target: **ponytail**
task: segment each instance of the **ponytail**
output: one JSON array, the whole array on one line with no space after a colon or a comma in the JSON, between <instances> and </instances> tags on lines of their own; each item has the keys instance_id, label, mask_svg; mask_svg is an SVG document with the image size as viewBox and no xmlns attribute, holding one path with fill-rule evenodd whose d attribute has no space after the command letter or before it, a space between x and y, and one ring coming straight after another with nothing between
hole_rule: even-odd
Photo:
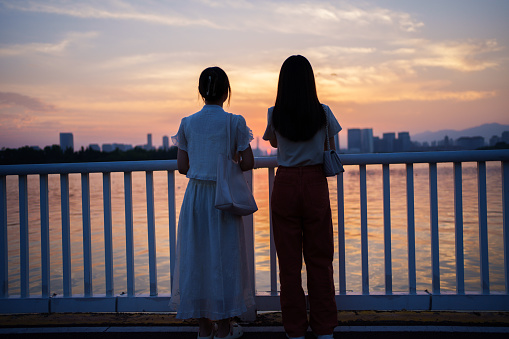
<instances>
[{"instance_id":1,"label":"ponytail","mask_svg":"<svg viewBox=\"0 0 509 339\"><path fill-rule=\"evenodd\" d=\"M199 85L198 89L200 94L205 101L217 101L221 99L227 92L228 95L228 104L231 96L231 89L228 77L225 72L221 68L217 67L210 67L203 70L201 74L199 80Z\"/></svg>"}]
</instances>

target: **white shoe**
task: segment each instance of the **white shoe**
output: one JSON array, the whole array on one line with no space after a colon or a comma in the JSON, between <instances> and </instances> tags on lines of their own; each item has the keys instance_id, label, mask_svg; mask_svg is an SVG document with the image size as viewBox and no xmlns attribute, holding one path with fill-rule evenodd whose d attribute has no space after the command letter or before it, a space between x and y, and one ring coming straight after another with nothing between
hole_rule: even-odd
<instances>
[{"instance_id":1,"label":"white shoe","mask_svg":"<svg viewBox=\"0 0 509 339\"><path fill-rule=\"evenodd\" d=\"M243 334L243 330L241 326L236 323L232 322L231 325L230 329L230 333L227 336L223 337L219 338L221 337L214 336L214 339L233 339L240 338Z\"/></svg>"}]
</instances>

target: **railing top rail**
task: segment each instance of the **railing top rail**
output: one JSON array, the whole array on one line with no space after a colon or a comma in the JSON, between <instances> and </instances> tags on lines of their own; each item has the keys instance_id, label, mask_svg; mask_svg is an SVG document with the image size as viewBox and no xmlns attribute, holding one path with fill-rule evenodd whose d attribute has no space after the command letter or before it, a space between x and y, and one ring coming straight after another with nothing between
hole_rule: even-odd
<instances>
[{"instance_id":1,"label":"railing top rail","mask_svg":"<svg viewBox=\"0 0 509 339\"><path fill-rule=\"evenodd\" d=\"M451 151L429 152L388 153L342 154L340 155L343 165L351 165L388 164L463 162L492 161L509 161L509 150L483 150L481 151ZM131 161L109 162L71 163L43 164L11 165L0 165L0 175L58 174L81 173L122 172L147 171L154 171L177 170L177 160L152 160L150 161ZM257 157L255 160L255 168L277 167L277 157Z\"/></svg>"},{"instance_id":2,"label":"railing top rail","mask_svg":"<svg viewBox=\"0 0 509 339\"><path fill-rule=\"evenodd\" d=\"M425 152L411 152L389 153L376 153L354 154L340 154L341 161L345 165L357 165L380 164L396 164L419 163L469 162L488 161L509 161L509 150L475 150L471 151L447 151Z\"/></svg>"},{"instance_id":3,"label":"railing top rail","mask_svg":"<svg viewBox=\"0 0 509 339\"><path fill-rule=\"evenodd\" d=\"M177 170L177 160L152 160L150 161L130 161L108 162L69 163L41 164L19 165L6 165L0 166L0 175L19 175L42 174L58 174L81 173L123 172L148 171Z\"/></svg>"},{"instance_id":4,"label":"railing top rail","mask_svg":"<svg viewBox=\"0 0 509 339\"><path fill-rule=\"evenodd\" d=\"M391 164L422 163L440 163L490 161L509 161L509 150L476 150L472 151L448 151L426 152L411 152L389 153L374 153L352 154L340 154L341 162L346 165ZM274 167L278 166L276 157L261 157L255 159L255 168Z\"/></svg>"}]
</instances>

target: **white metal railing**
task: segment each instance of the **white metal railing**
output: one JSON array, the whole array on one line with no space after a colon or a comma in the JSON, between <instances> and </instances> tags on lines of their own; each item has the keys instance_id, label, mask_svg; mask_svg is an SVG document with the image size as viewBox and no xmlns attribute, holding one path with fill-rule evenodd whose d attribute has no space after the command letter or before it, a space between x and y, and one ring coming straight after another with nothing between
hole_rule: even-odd
<instances>
[{"instance_id":1,"label":"white metal railing","mask_svg":"<svg viewBox=\"0 0 509 339\"><path fill-rule=\"evenodd\" d=\"M347 293L345 266L345 230L343 174L337 176L339 271L337 275L339 290L336 297L338 309L406 310L509 310L509 150L478 151L342 155L343 164L359 168L361 245L362 291ZM170 269L173 273L176 245L175 160L125 162L22 165L0 166L0 313L96 312L167 311L170 296L158 293L158 283L154 212L154 171L167 171L168 190ZM443 293L440 289L439 234L438 230L437 163L453 163L455 232L456 293ZM390 180L389 167L394 164L406 164L408 266L408 292L394 293L392 286ZM477 162L477 172L480 269L482 293L469 293L465 291L464 279L462 181L462 162ZM382 165L385 293L370 293L369 287L366 165ZM487 228L486 161L501 162L505 292L490 292ZM416 286L414 183L414 164L418 163L429 163L429 184L432 292L418 292ZM149 295L135 295L132 174L135 170L145 172L146 182L147 225L150 291ZM120 171L124 176L127 294L115 294L113 274L113 259L111 195L111 174ZM94 296L92 286L92 269L90 203L90 181L90 173L103 173L105 292ZM63 297L50 296L50 276L48 174L60 174L62 233ZM69 173L80 173L82 198L84 295L75 295L72 291L71 274ZM40 184L41 256L41 295L31 296L29 290L28 197L27 175L38 175ZM19 187L20 277L20 295L8 295L8 261L6 176L18 176ZM255 311L278 310L276 255L271 234L270 255L270 292L256 294L256 309L250 310L252 316ZM255 168L268 168L269 196L272 190L277 160L273 157L255 159ZM246 230L246 241L251 250L250 269L255 277L253 222L253 215L244 218ZM252 182L252 172L248 172L248 179Z\"/></svg>"}]
</instances>

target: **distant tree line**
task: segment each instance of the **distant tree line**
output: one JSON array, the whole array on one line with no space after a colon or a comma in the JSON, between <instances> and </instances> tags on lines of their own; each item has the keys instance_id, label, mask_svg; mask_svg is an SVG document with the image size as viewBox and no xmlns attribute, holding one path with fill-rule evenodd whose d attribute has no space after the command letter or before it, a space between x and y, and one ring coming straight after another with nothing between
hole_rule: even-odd
<instances>
[{"instance_id":1,"label":"distant tree line","mask_svg":"<svg viewBox=\"0 0 509 339\"><path fill-rule=\"evenodd\" d=\"M4 148L0 150L0 165L25 164L63 163L90 162L134 161L149 160L168 160L177 158L177 147L172 147L167 150L146 150L140 147L135 148L127 151L116 150L111 152L105 152L94 150L90 148L85 149L82 147L80 151L75 152L71 149L62 150L58 144L51 146L47 146L42 150L26 146L21 148L15 149Z\"/></svg>"},{"instance_id":2,"label":"distant tree line","mask_svg":"<svg viewBox=\"0 0 509 339\"><path fill-rule=\"evenodd\" d=\"M486 146L478 149L479 150L494 150L509 149L509 144L508 144L504 142L499 142L494 145L490 146Z\"/></svg>"}]
</instances>

